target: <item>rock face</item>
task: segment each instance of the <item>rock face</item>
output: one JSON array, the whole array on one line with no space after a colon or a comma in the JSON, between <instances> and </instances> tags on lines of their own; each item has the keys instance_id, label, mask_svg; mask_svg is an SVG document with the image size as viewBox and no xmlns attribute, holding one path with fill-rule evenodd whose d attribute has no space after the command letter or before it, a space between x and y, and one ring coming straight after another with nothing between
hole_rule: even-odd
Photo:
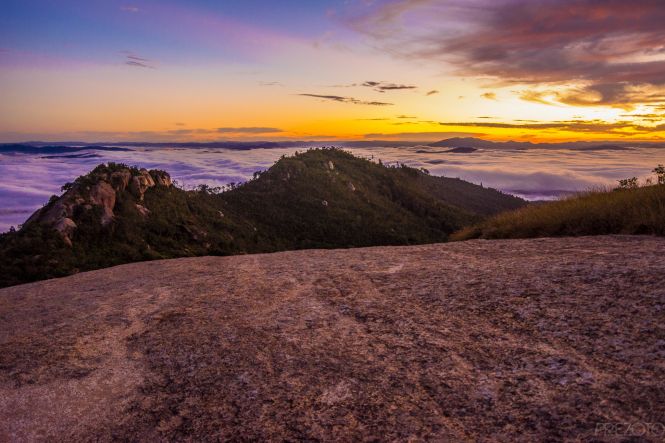
<instances>
[{"instance_id":1,"label":"rock face","mask_svg":"<svg viewBox=\"0 0 665 443\"><path fill-rule=\"evenodd\" d=\"M54 229L60 233L64 240L67 245L72 246L71 237L73 235L74 231L77 227L76 223L72 219L64 217L58 220L54 225Z\"/></svg>"},{"instance_id":2,"label":"rock face","mask_svg":"<svg viewBox=\"0 0 665 443\"><path fill-rule=\"evenodd\" d=\"M154 170L150 170L150 174L156 184L159 185L169 187L172 185L172 181L169 174L164 171Z\"/></svg>"},{"instance_id":3,"label":"rock face","mask_svg":"<svg viewBox=\"0 0 665 443\"><path fill-rule=\"evenodd\" d=\"M129 184L130 180L132 179L132 175L131 171L127 170L121 170L123 171L118 171L111 173L110 177L110 181L113 188L119 192L121 192L125 190Z\"/></svg>"},{"instance_id":4,"label":"rock face","mask_svg":"<svg viewBox=\"0 0 665 443\"><path fill-rule=\"evenodd\" d=\"M86 181L76 182L61 196L54 202L37 211L26 221L25 226L34 223L38 223L52 227L59 232L66 244L72 246L72 241L77 225L74 219L77 212L90 210L94 207L100 208L101 212L100 222L102 226L108 226L113 220L115 207L119 193L130 191L137 201L142 202L146 191L155 186L172 186L170 175L164 171L140 169L135 176L128 167L111 172L92 172ZM136 205L139 213L144 217L149 214L149 209L142 205Z\"/></svg>"},{"instance_id":5,"label":"rock face","mask_svg":"<svg viewBox=\"0 0 665 443\"><path fill-rule=\"evenodd\" d=\"M132 193L139 201L143 201L144 195L147 190L155 185L155 181L150 174L146 169L141 169L140 174L133 177L132 178L130 189Z\"/></svg>"},{"instance_id":6,"label":"rock face","mask_svg":"<svg viewBox=\"0 0 665 443\"><path fill-rule=\"evenodd\" d=\"M422 246L300 251L274 254L193 258L133 264L0 290L0 441L620 441L662 441L661 428L634 427L615 439L613 424L660 423L665 415L663 358L665 281L664 239L651 237L588 237L582 238L465 242Z\"/></svg>"},{"instance_id":7,"label":"rock face","mask_svg":"<svg viewBox=\"0 0 665 443\"><path fill-rule=\"evenodd\" d=\"M104 181L101 181L92 187L89 194L89 200L90 204L100 206L102 210L101 222L104 226L109 224L113 218L113 208L115 207L116 197L116 189L113 188L112 185Z\"/></svg>"}]
</instances>

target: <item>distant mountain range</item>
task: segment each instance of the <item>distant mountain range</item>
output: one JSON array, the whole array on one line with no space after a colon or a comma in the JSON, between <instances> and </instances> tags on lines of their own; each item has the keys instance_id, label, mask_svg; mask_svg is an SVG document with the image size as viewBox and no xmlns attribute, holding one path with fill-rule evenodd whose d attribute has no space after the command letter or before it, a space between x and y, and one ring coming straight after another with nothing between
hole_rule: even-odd
<instances>
[{"instance_id":1,"label":"distant mountain range","mask_svg":"<svg viewBox=\"0 0 665 443\"><path fill-rule=\"evenodd\" d=\"M106 151L130 151L131 149L122 147L104 146L93 144L83 146L61 145L43 145L21 144L0 144L0 153L11 153L34 154L68 154L83 151L93 150Z\"/></svg>"},{"instance_id":2,"label":"distant mountain range","mask_svg":"<svg viewBox=\"0 0 665 443\"><path fill-rule=\"evenodd\" d=\"M0 235L0 287L136 261L187 256L225 255L299 249L418 244L446 241L451 233L499 212L524 206L524 200L458 179L430 176L427 171L401 165L385 166L338 149L315 149L289 157L284 157L266 171L256 173L253 180L241 185L232 184L223 191L203 185L197 191L187 191L172 185L169 175L165 171L139 169L112 163L98 166L90 173L64 185L62 195L53 197L44 207L32 215L19 231Z\"/></svg>"},{"instance_id":3,"label":"distant mountain range","mask_svg":"<svg viewBox=\"0 0 665 443\"><path fill-rule=\"evenodd\" d=\"M663 144L655 143L622 143L602 141L585 141L554 143L542 143L520 142L515 141L497 142L485 140L477 138L461 138L457 137L439 141L440 142L429 143L428 146L435 147L448 147L452 148L467 147L486 149L511 149L515 150L536 149L558 149L591 150L628 150L637 147L665 147Z\"/></svg>"},{"instance_id":4,"label":"distant mountain range","mask_svg":"<svg viewBox=\"0 0 665 443\"><path fill-rule=\"evenodd\" d=\"M354 148L428 146L433 147L516 150L535 149L567 149L591 151L596 150L626 150L638 147L646 147L665 148L665 144L657 142L624 142L602 141L583 141L552 143L537 143L513 141L499 142L470 137L456 137L429 143L410 141L378 140L343 141L228 141L206 142L142 142L138 141L118 142L97 142L93 143L73 141L63 142L49 142L33 141L22 143L14 143L0 144L0 153L23 153L34 154L57 153L69 153L78 150L121 150L133 147L163 147L242 150L292 148L297 147L336 146Z\"/></svg>"}]
</instances>

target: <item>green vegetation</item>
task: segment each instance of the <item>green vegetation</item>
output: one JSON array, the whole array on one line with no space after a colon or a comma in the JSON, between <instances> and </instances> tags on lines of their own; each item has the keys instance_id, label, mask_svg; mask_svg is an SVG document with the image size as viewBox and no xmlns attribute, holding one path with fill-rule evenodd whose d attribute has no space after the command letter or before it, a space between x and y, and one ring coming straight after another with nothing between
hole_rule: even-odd
<instances>
[{"instance_id":1,"label":"green vegetation","mask_svg":"<svg viewBox=\"0 0 665 443\"><path fill-rule=\"evenodd\" d=\"M448 235L459 227L478 221L484 216L475 209L487 202L505 209L518 207L524 204L522 200L455 179L430 176L424 171L404 166L388 167L356 157L342 150L315 149L299 155L282 159L255 179L232 191L221 194L225 208L234 213L244 215L258 230L259 244L271 244L271 250L413 244L445 241Z\"/></svg>"},{"instance_id":2,"label":"green vegetation","mask_svg":"<svg viewBox=\"0 0 665 443\"><path fill-rule=\"evenodd\" d=\"M465 240L479 238L494 239L597 235L608 234L640 234L665 235L665 172L661 166L655 170L658 184L639 187L636 179L621 180L617 189L610 191L594 191L553 202L528 206L517 210L499 214L475 226L466 228L454 234L450 240Z\"/></svg>"},{"instance_id":3,"label":"green vegetation","mask_svg":"<svg viewBox=\"0 0 665 443\"><path fill-rule=\"evenodd\" d=\"M403 245L446 241L450 233L484 219L487 215L524 206L523 200L456 179L430 176L426 171L403 166L387 167L336 149L315 149L281 159L267 171L257 172L248 183L224 187L224 191L204 185L193 191L187 191L174 186L157 186L147 189L142 202L127 188L117 188L112 222L105 226L101 223L102 206L80 204L76 206L71 217L76 225L69 245L60 233L47 224L30 219L21 230L0 235L0 287L137 261L190 256L239 254L309 248L338 248L379 245ZM112 174L129 170L133 178L141 173L138 169L116 164L99 166L62 190L87 198L95 184ZM64 197L51 200L37 217L62 202Z\"/></svg>"}]
</instances>

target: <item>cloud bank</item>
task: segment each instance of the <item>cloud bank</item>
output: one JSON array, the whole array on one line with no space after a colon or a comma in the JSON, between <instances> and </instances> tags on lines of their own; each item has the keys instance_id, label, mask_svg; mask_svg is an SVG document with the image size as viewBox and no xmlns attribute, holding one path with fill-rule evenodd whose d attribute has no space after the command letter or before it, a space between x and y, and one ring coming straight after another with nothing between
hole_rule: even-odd
<instances>
[{"instance_id":1,"label":"cloud bank","mask_svg":"<svg viewBox=\"0 0 665 443\"><path fill-rule=\"evenodd\" d=\"M460 178L533 198L553 196L560 193L586 189L593 186L611 185L621 178L648 175L664 152L655 148L636 148L629 151L613 150L594 151L561 149L481 149L470 154L449 153L447 148L406 145L380 147L349 147L356 154L381 160L385 163L401 162L417 167L426 167L433 174ZM140 147L132 146L130 151L94 151L95 156L84 156L25 154L0 155L0 220L0 233L25 221L29 214L46 203L51 195L59 193L61 185L93 169L97 164L110 161L166 170L180 183L190 187L205 183L215 186L247 180L255 171L267 168L282 156L304 148L254 149L233 150L218 148ZM441 133L435 134L442 137L470 135L463 133ZM388 134L368 134L367 139L380 138ZM397 137L411 138L414 134L404 133Z\"/></svg>"},{"instance_id":2,"label":"cloud bank","mask_svg":"<svg viewBox=\"0 0 665 443\"><path fill-rule=\"evenodd\" d=\"M358 32L368 35L378 47L398 56L445 63L454 66L457 74L491 79L498 84L524 84L535 89L523 98L547 103L551 101L579 106L609 105L629 109L639 104L665 102L665 6L661 0L430 0L397 0L372 3L360 11L347 17L346 23Z\"/></svg>"}]
</instances>

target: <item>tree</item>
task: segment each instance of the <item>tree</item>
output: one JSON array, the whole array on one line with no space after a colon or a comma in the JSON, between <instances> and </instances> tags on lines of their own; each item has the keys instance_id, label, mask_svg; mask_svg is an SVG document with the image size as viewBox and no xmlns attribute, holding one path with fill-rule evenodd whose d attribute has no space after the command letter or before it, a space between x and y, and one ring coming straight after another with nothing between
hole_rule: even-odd
<instances>
[{"instance_id":1,"label":"tree","mask_svg":"<svg viewBox=\"0 0 665 443\"><path fill-rule=\"evenodd\" d=\"M665 166L661 164L659 164L652 172L656 173L657 179L657 183L660 184L665 184Z\"/></svg>"},{"instance_id":2,"label":"tree","mask_svg":"<svg viewBox=\"0 0 665 443\"><path fill-rule=\"evenodd\" d=\"M209 185L205 184L200 184L196 187L196 191L206 194L210 194L211 193L211 189Z\"/></svg>"}]
</instances>

